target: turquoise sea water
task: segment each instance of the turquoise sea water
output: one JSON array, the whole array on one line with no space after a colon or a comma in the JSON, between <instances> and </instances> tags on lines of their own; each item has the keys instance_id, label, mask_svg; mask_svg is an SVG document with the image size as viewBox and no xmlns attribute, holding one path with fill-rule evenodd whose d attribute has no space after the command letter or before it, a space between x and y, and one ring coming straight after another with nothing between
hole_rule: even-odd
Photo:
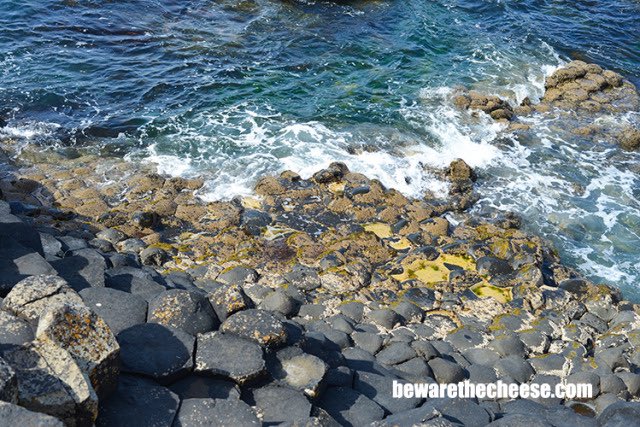
<instances>
[{"instance_id":1,"label":"turquoise sea water","mask_svg":"<svg viewBox=\"0 0 640 427\"><path fill-rule=\"evenodd\" d=\"M614 146L584 141L566 134L562 125L544 117L530 118L536 133L519 142L500 133L499 125L455 111L446 101L447 93L460 84L517 101L527 96L535 99L542 94L544 76L569 59L583 59L617 71L636 84L640 84L640 4L637 0L549 1L414 0L341 2L257 0L181 1L159 0L1 0L0 5L0 115L8 118L9 126L0 131L0 136L56 149L75 144L93 144L105 154L156 162L166 172L177 174L205 174L209 179L205 198L217 199L249 192L258 176L290 168L306 176L334 159L344 161L353 169L379 178L386 184L418 197L426 190L445 191L445 185L425 170L425 166L441 166L460 156L480 171L478 211L495 207L517 211L525 218L525 227L554 240L564 260L593 278L620 286L628 296L640 301L640 182L637 153L623 153ZM614 123L639 121L637 112L618 117L601 117Z\"/></svg>"}]
</instances>

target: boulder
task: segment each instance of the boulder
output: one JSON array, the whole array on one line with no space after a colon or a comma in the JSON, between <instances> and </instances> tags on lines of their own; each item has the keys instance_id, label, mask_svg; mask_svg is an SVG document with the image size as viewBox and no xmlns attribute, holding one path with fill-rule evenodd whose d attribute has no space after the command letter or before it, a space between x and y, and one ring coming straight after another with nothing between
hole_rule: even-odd
<instances>
[{"instance_id":1,"label":"boulder","mask_svg":"<svg viewBox=\"0 0 640 427\"><path fill-rule=\"evenodd\" d=\"M197 292L178 289L164 291L149 302L148 322L158 323L180 329L192 335L208 332L218 327L219 323L218 319L211 306L208 299L202 294Z\"/></svg>"},{"instance_id":2,"label":"boulder","mask_svg":"<svg viewBox=\"0 0 640 427\"><path fill-rule=\"evenodd\" d=\"M131 274L118 274L106 278L106 285L111 288L136 295L140 296L148 302L155 298L158 295L166 290L164 286L147 277L143 276L138 277Z\"/></svg>"},{"instance_id":3,"label":"boulder","mask_svg":"<svg viewBox=\"0 0 640 427\"><path fill-rule=\"evenodd\" d=\"M0 241L2 241L0 248L0 269L3 273L0 277L0 296L4 296L20 281L30 276L39 275L48 275L57 274L54 269L39 252L31 248L25 247L13 238L5 237L1 235L1 228L4 224L0 221Z\"/></svg>"},{"instance_id":4,"label":"boulder","mask_svg":"<svg viewBox=\"0 0 640 427\"><path fill-rule=\"evenodd\" d=\"M84 305L73 305L65 304L60 306L54 306L40 318L36 334L38 340L66 349L81 370L87 374L96 393L101 398L107 396L116 388L119 371L118 357L120 348L112 332L104 321Z\"/></svg>"},{"instance_id":5,"label":"boulder","mask_svg":"<svg viewBox=\"0 0 640 427\"><path fill-rule=\"evenodd\" d=\"M260 309L249 309L234 314L224 321L221 327L221 331L226 333L238 335L252 340L265 347L277 347L286 343L287 337L287 332L283 322L278 319L271 313Z\"/></svg>"},{"instance_id":6,"label":"boulder","mask_svg":"<svg viewBox=\"0 0 640 427\"><path fill-rule=\"evenodd\" d=\"M108 398L100 401L99 415L96 421L96 427L126 427L134 425L142 427L171 426L174 419L180 403L179 397L167 389L150 380L130 375L122 375L119 381L117 391Z\"/></svg>"},{"instance_id":7,"label":"boulder","mask_svg":"<svg viewBox=\"0 0 640 427\"><path fill-rule=\"evenodd\" d=\"M36 340L28 345L5 352L3 357L16 373L18 381L18 403L25 408L38 412L42 412L61 419L67 426L80 426L91 425L97 416L98 408L98 400L89 378L67 351L49 342L41 342Z\"/></svg>"},{"instance_id":8,"label":"boulder","mask_svg":"<svg viewBox=\"0 0 640 427\"><path fill-rule=\"evenodd\" d=\"M83 302L79 295L71 288L65 280L57 276L44 275L42 276L33 276L25 279L18 283L7 296L4 300L3 305L4 309L28 321L33 324L37 324L40 317L46 310L56 305L62 305L67 303L82 305Z\"/></svg>"},{"instance_id":9,"label":"boulder","mask_svg":"<svg viewBox=\"0 0 640 427\"><path fill-rule=\"evenodd\" d=\"M169 260L169 255L163 249L156 247L148 247L140 252L140 260L143 265L161 266Z\"/></svg>"},{"instance_id":10,"label":"boulder","mask_svg":"<svg viewBox=\"0 0 640 427\"><path fill-rule=\"evenodd\" d=\"M168 326L152 323L148 323L133 326L119 333L117 339L121 349L120 355L122 372L144 375L155 379L161 383L170 383L188 374L193 368L194 337L178 329Z\"/></svg>"},{"instance_id":11,"label":"boulder","mask_svg":"<svg viewBox=\"0 0 640 427\"><path fill-rule=\"evenodd\" d=\"M412 409L418 406L421 402L422 398L395 398L392 393L394 380L403 383L405 382L392 375L381 375L376 373L363 371L356 371L354 385L354 389L371 399L388 412L393 414L398 413Z\"/></svg>"},{"instance_id":12,"label":"boulder","mask_svg":"<svg viewBox=\"0 0 640 427\"><path fill-rule=\"evenodd\" d=\"M195 370L205 374L223 376L231 379L239 384L244 384L261 376L267 371L261 347L253 341L243 338L218 332L210 332L210 333L198 335L195 362Z\"/></svg>"}]
</instances>

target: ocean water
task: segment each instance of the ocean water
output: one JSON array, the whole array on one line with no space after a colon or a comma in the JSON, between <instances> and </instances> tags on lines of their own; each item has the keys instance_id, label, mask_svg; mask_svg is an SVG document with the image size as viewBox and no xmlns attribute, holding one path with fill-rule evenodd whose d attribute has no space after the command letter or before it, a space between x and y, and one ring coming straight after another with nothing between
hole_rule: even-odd
<instances>
[{"instance_id":1,"label":"ocean water","mask_svg":"<svg viewBox=\"0 0 640 427\"><path fill-rule=\"evenodd\" d=\"M336 159L412 196L420 197L425 191L446 192L446 185L428 172L430 166L443 166L456 158L463 158L480 173L478 213L491 208L511 209L524 217L526 228L552 239L565 261L595 280L620 286L628 297L640 301L640 154L623 152L608 143L583 140L567 133L563 124L550 117L536 116L527 119L535 130L526 138L516 139L504 134L500 124L451 109L446 96L460 85L520 102L526 95L534 100L542 96L544 77L570 59L583 59L617 71L639 86L640 82L640 3L636 0L521 0L289 1L275 0L1 0L0 5L0 114L10 122L0 136L56 150L82 143L108 155L157 163L163 172L182 175L203 174L209 179L201 197L219 200L249 193L258 176L290 169L306 176ZM639 122L638 111L621 116L597 117L601 123Z\"/></svg>"}]
</instances>

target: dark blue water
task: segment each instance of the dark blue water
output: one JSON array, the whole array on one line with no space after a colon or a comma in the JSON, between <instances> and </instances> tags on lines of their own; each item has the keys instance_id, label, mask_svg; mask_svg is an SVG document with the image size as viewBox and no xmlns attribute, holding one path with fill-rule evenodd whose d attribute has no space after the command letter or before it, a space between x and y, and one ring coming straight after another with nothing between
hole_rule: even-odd
<instances>
[{"instance_id":1,"label":"dark blue water","mask_svg":"<svg viewBox=\"0 0 640 427\"><path fill-rule=\"evenodd\" d=\"M266 0L216 1L122 0L118 1L0 0L0 114L10 119L3 136L42 146L92 144L106 154L157 162L164 171L181 174L200 173L209 176L207 198L224 198L249 191L257 176L287 168L306 174L334 159L346 161L352 168L380 178L385 183L418 197L425 189L444 191L444 185L424 170L424 165L440 166L459 156L481 170L482 207L494 206L520 211L526 218L528 228L553 238L567 261L597 279L613 283L638 296L640 215L638 175L628 167L638 161L636 154L620 154L613 146L592 147L568 138L543 119L536 122L538 137L525 143L495 140L500 128L486 120L472 119L453 110L445 101L448 91L460 84L516 100L541 96L544 76L568 59L583 59L616 70L635 83L640 83L640 3L636 0L596 1L459 1L449 0L365 1L332 3ZM581 196L571 191L575 184L587 189ZM611 120L637 120L633 114Z\"/></svg>"}]
</instances>

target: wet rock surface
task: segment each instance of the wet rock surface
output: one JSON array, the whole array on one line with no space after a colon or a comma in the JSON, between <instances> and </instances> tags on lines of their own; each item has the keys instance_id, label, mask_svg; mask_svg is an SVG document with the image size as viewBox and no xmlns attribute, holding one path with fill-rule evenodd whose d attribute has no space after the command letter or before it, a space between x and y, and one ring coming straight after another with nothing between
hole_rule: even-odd
<instances>
[{"instance_id":1,"label":"wet rock surface","mask_svg":"<svg viewBox=\"0 0 640 427\"><path fill-rule=\"evenodd\" d=\"M152 426L191 426L204 420L212 425L634 425L640 398L640 308L622 298L616 290L584 280L561 265L553 249L544 241L517 228L517 220L490 220L463 213L472 201L475 173L465 162L455 161L442 173L451 183L451 200L412 199L335 163L307 180L288 172L257 183L256 195L231 202L203 202L192 195L202 181L171 179L113 164L112 187L86 184L99 178L64 160L29 174L53 197L51 206L10 218L21 234L3 231L2 304L0 307L0 413L43 425ZM471 381L552 384L562 381L591 384L592 399L393 399L393 384ZM476 94L468 107L512 111L517 121L518 109ZM585 75L560 73L550 82L554 88L570 89L569 83L589 84ZM2 180L3 197L37 203L28 192ZM613 74L596 73L607 81L600 92L626 93ZM53 220L52 203L73 214ZM444 215L456 210L462 222L449 221ZM1 215L9 204L0 200ZM125 205L115 195L127 195ZM493 114L504 120L509 112Z\"/></svg>"}]
</instances>

